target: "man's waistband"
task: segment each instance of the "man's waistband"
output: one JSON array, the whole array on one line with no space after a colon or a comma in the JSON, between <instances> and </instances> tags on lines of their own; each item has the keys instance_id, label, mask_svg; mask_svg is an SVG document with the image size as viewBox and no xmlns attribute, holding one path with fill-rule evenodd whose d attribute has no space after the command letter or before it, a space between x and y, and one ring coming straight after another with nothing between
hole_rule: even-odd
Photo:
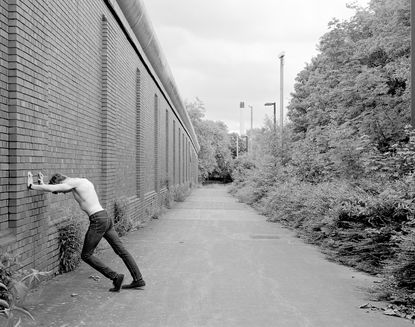
<instances>
[{"instance_id":1,"label":"man's waistband","mask_svg":"<svg viewBox=\"0 0 415 327\"><path fill-rule=\"evenodd\" d=\"M105 209L97 212L96 212L93 214L89 216L89 219L99 218L103 218L107 217L107 214Z\"/></svg>"}]
</instances>

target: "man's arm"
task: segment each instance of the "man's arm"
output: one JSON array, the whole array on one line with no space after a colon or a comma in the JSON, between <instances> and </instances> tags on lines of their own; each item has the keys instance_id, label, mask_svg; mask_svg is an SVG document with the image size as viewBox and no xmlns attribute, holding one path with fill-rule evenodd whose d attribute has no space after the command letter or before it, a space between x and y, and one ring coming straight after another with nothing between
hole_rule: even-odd
<instances>
[{"instance_id":1,"label":"man's arm","mask_svg":"<svg viewBox=\"0 0 415 327\"><path fill-rule=\"evenodd\" d=\"M75 188L74 186L64 182L60 184L39 184L41 185L34 184L33 183L31 187L28 188L35 190L38 190L46 192L66 192L71 190Z\"/></svg>"},{"instance_id":2,"label":"man's arm","mask_svg":"<svg viewBox=\"0 0 415 327\"><path fill-rule=\"evenodd\" d=\"M39 171L38 178L38 184L34 184L33 181L33 176L29 171L28 178L28 188L34 190L38 190L46 192L66 192L71 190L75 188L75 186L64 182L60 184L44 184L43 177L45 176L40 172Z\"/></svg>"}]
</instances>

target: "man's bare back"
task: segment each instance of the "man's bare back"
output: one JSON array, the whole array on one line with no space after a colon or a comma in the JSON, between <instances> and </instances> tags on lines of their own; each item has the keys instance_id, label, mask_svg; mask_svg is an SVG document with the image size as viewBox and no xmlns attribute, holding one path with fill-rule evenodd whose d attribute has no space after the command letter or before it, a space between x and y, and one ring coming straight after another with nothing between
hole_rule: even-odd
<instances>
[{"instance_id":1,"label":"man's bare back","mask_svg":"<svg viewBox=\"0 0 415 327\"><path fill-rule=\"evenodd\" d=\"M93 184L88 179L84 178L68 178L62 183L66 183L73 186L72 191L73 195L75 199L78 203L81 209L85 212L90 216L95 213L103 210L103 209L100 203L96 192Z\"/></svg>"}]
</instances>

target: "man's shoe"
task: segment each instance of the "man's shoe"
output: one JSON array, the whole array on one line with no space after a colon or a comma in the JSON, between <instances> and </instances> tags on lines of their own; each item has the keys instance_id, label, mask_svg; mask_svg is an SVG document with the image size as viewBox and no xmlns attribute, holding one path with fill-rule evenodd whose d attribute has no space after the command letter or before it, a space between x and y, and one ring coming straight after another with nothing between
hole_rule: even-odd
<instances>
[{"instance_id":1,"label":"man's shoe","mask_svg":"<svg viewBox=\"0 0 415 327\"><path fill-rule=\"evenodd\" d=\"M108 291L112 292L119 292L121 288L124 277L124 275L123 274L118 274L113 280L113 284L115 286Z\"/></svg>"},{"instance_id":2,"label":"man's shoe","mask_svg":"<svg viewBox=\"0 0 415 327\"><path fill-rule=\"evenodd\" d=\"M144 280L143 279L139 279L141 280L133 281L129 284L125 285L122 286L123 289L133 289L142 287L146 285Z\"/></svg>"}]
</instances>

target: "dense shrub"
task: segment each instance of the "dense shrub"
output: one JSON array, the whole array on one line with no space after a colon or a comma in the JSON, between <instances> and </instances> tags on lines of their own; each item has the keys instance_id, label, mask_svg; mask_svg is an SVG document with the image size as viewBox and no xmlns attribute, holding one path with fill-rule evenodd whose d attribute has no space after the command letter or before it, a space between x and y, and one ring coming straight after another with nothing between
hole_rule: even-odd
<instances>
[{"instance_id":1,"label":"dense shrub","mask_svg":"<svg viewBox=\"0 0 415 327\"><path fill-rule=\"evenodd\" d=\"M358 137L353 129L347 125L340 126L328 125L328 126L316 128L308 132L303 139L290 144L291 152L291 157L288 163L292 168L292 173L298 178L303 181L313 183L317 183L339 179L356 179L362 177L365 173L364 161L366 157L365 139Z\"/></svg>"},{"instance_id":2,"label":"dense shrub","mask_svg":"<svg viewBox=\"0 0 415 327\"><path fill-rule=\"evenodd\" d=\"M237 161L235 165L235 171L233 174L234 181L232 186L229 191L241 201L253 205L257 204L272 188L278 181L284 181L288 176L283 165L282 165L280 160L270 156L265 156L254 163L253 159L249 157L242 158L239 162Z\"/></svg>"},{"instance_id":3,"label":"dense shrub","mask_svg":"<svg viewBox=\"0 0 415 327\"><path fill-rule=\"evenodd\" d=\"M387 265L394 260L402 261L404 254L399 236L406 232L408 224L412 223L415 207L412 202L415 193L414 182L412 176L405 180L380 180L376 181L368 179L352 180L336 180L317 183L306 182L299 178L286 176L278 181L267 174L277 171L281 174L287 174L288 170L279 168L265 169L259 166L259 169L247 169L245 173L246 181L239 177L238 184L234 186L232 191L240 200L253 205L259 209L271 221L277 221L297 230L299 235L309 242L320 245L332 259L370 273L382 273ZM393 272L398 280L409 274L407 267L415 267L415 263L410 260L410 252L406 256L405 268L399 265L394 268ZM407 280L401 282L408 284ZM407 270L403 275L402 270Z\"/></svg>"},{"instance_id":4,"label":"dense shrub","mask_svg":"<svg viewBox=\"0 0 415 327\"><path fill-rule=\"evenodd\" d=\"M246 175L247 177L248 172L254 170L256 167L255 161L250 156L246 155L242 155L235 159L232 164L231 171L231 177L234 184L236 185L246 180Z\"/></svg>"},{"instance_id":5,"label":"dense shrub","mask_svg":"<svg viewBox=\"0 0 415 327\"><path fill-rule=\"evenodd\" d=\"M375 145L369 142L369 136L366 136L362 146L363 151L367 154L363 162L365 169L365 173L376 178L399 179L403 178L414 173L415 161L415 132L409 125L405 128L403 140L394 144L383 152L376 149Z\"/></svg>"},{"instance_id":6,"label":"dense shrub","mask_svg":"<svg viewBox=\"0 0 415 327\"><path fill-rule=\"evenodd\" d=\"M405 197L410 193L411 185L400 182L394 182L386 186L368 181L361 181L360 185L346 181L327 182L318 184L306 183L293 179L284 183L276 184L266 197L261 200L259 206L270 221L277 221L296 229L300 235L310 242L321 245L332 259L371 273L378 273L382 272L387 261L396 258L397 253L402 253L398 236L403 232L407 223L412 220L415 208Z\"/></svg>"},{"instance_id":7,"label":"dense shrub","mask_svg":"<svg viewBox=\"0 0 415 327\"><path fill-rule=\"evenodd\" d=\"M64 273L72 271L78 267L80 263L81 259L80 255L82 248L84 226L80 219L72 217L62 226L58 229L59 235L59 246L60 260L59 269L60 273Z\"/></svg>"},{"instance_id":8,"label":"dense shrub","mask_svg":"<svg viewBox=\"0 0 415 327\"><path fill-rule=\"evenodd\" d=\"M393 280L397 287L402 288L410 292L415 292L415 237L413 233L399 236L399 247L397 253L396 260L392 260L388 262L387 268L389 273L390 279Z\"/></svg>"},{"instance_id":9,"label":"dense shrub","mask_svg":"<svg viewBox=\"0 0 415 327\"><path fill-rule=\"evenodd\" d=\"M399 243L396 237L402 230L405 223L410 219L411 211L402 206L402 200L392 187L396 185L392 185L384 191L378 194L374 193L368 194L364 198L360 198L356 201L348 201L343 203L337 214L337 218L334 223L334 232L332 233L328 247L335 251L337 260L341 262L371 273L382 273L385 265L387 261L395 258L399 247Z\"/></svg>"},{"instance_id":10,"label":"dense shrub","mask_svg":"<svg viewBox=\"0 0 415 327\"><path fill-rule=\"evenodd\" d=\"M278 221L283 223L288 226L295 228L311 242L317 243L325 236L330 234L334 226L339 208L346 201L354 201L361 196L362 192L356 191L347 181L327 182L318 184L306 183L294 178L283 183L274 185L273 189L263 199L260 205L263 209L263 213L267 216L270 221Z\"/></svg>"},{"instance_id":11,"label":"dense shrub","mask_svg":"<svg viewBox=\"0 0 415 327\"><path fill-rule=\"evenodd\" d=\"M173 200L176 202L182 202L189 196L191 191L188 185L178 185L169 189L172 195Z\"/></svg>"},{"instance_id":12,"label":"dense shrub","mask_svg":"<svg viewBox=\"0 0 415 327\"><path fill-rule=\"evenodd\" d=\"M114 228L118 234L119 236L123 236L127 234L132 228L133 227L133 223L131 218L128 214L128 200L124 198L118 198L114 203Z\"/></svg>"},{"instance_id":13,"label":"dense shrub","mask_svg":"<svg viewBox=\"0 0 415 327\"><path fill-rule=\"evenodd\" d=\"M16 327L21 325L22 317L27 317L33 320L35 320L30 311L23 307L22 304L31 289L39 283L41 279L50 275L50 272L41 272L34 269L28 270L23 270L20 264L18 258L8 253L2 253L0 256L0 318L4 318L6 327Z\"/></svg>"}]
</instances>

